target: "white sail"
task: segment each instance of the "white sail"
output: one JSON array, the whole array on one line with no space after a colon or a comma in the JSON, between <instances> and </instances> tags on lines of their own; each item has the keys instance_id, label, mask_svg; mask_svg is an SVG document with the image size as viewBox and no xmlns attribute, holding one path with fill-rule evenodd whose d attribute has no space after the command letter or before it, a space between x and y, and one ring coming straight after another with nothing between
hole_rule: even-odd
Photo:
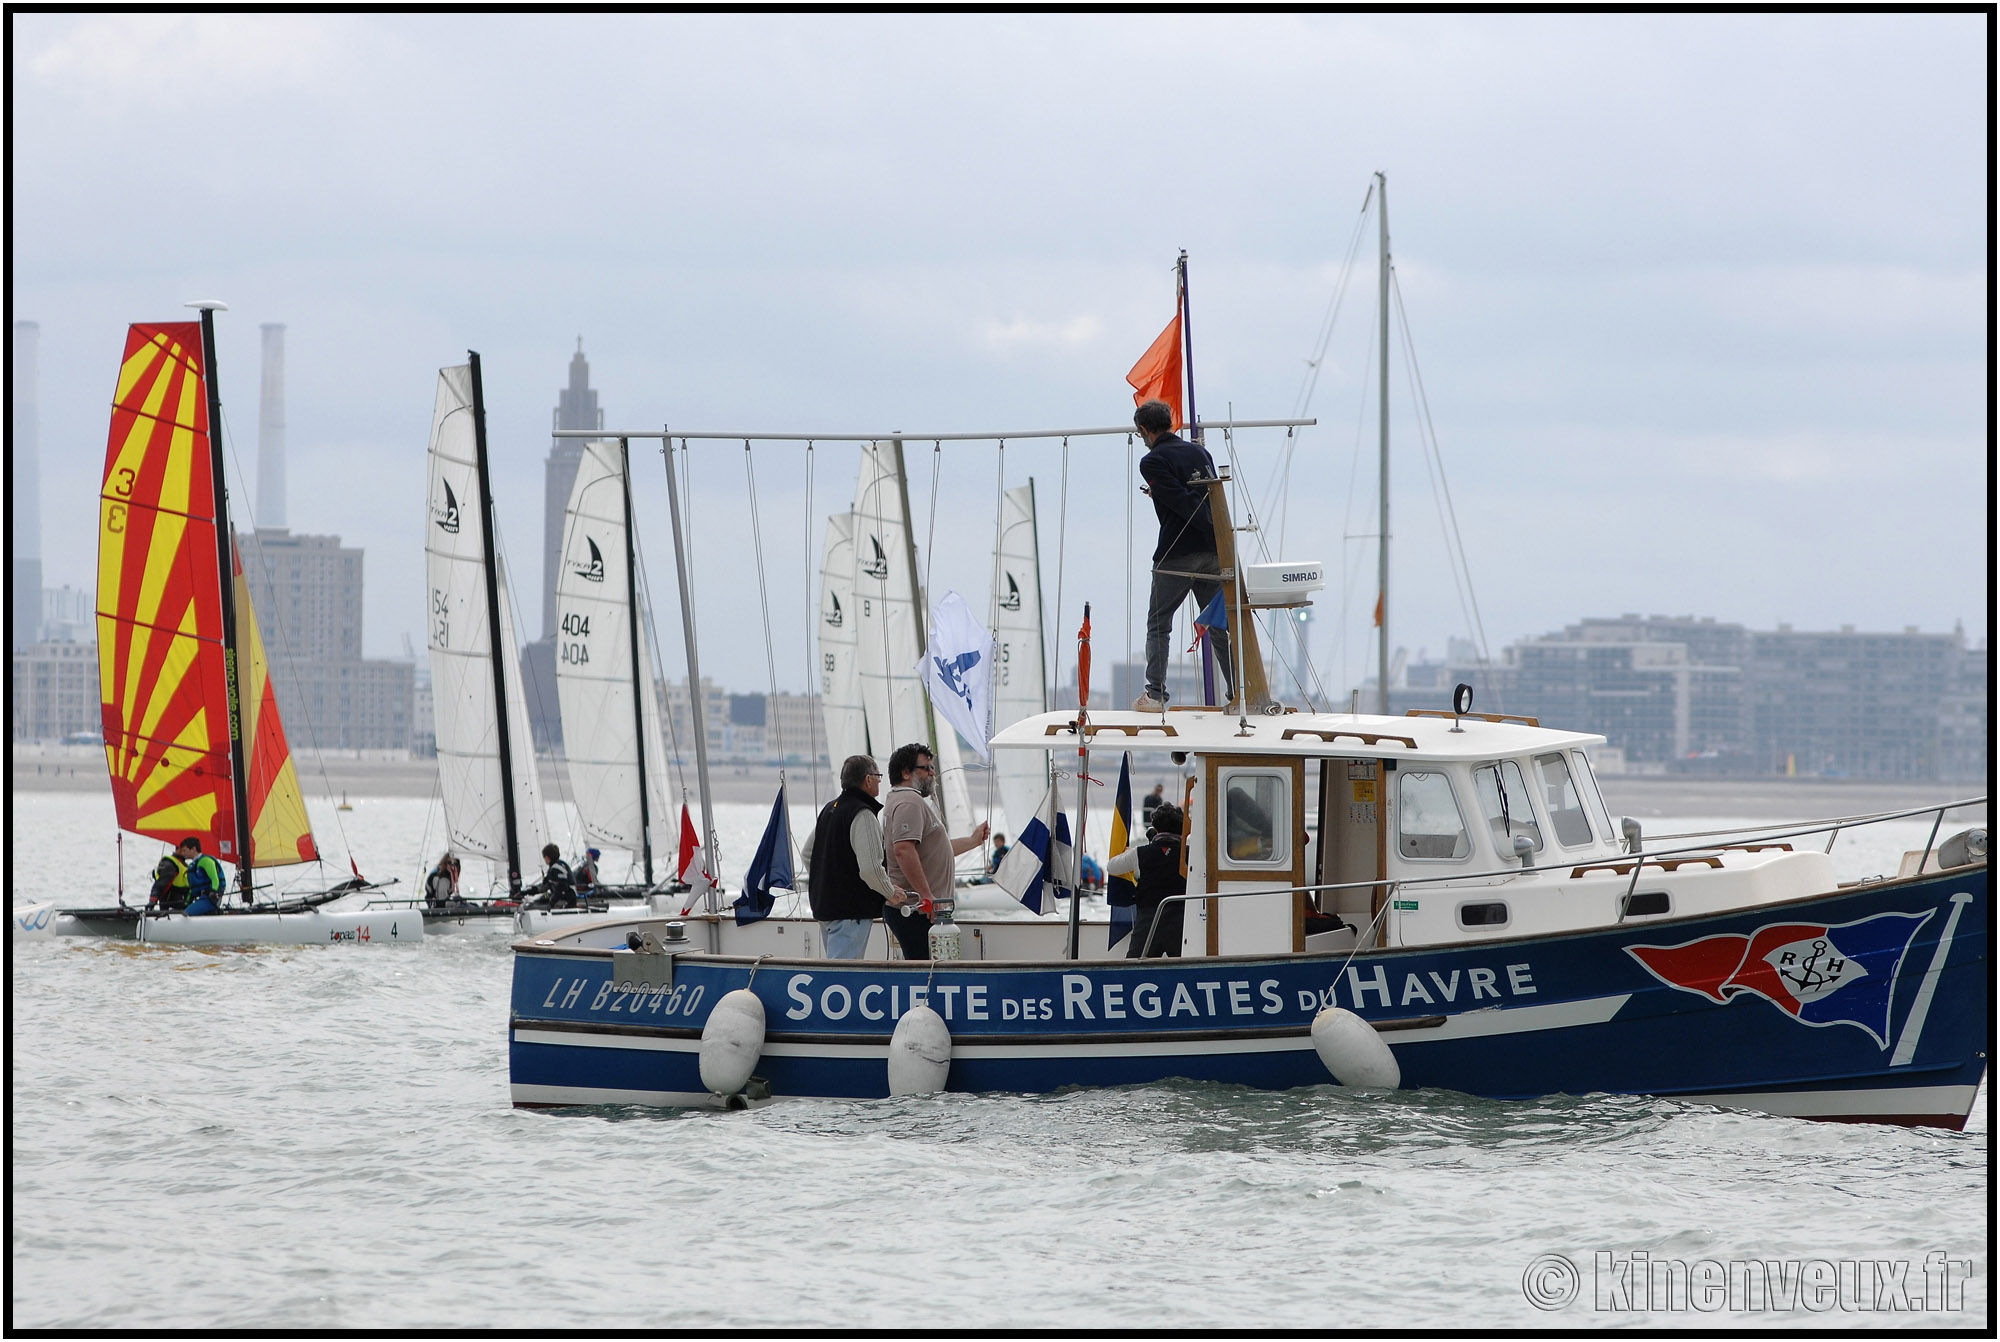
<instances>
[{"instance_id":1,"label":"white sail","mask_svg":"<svg viewBox=\"0 0 2000 1342\"><path fill-rule=\"evenodd\" d=\"M1023 719L1048 711L1047 684L1034 485L1031 479L1027 485L1005 491L999 545L994 568L993 622L996 644L994 679L994 725L996 732ZM1035 815L1048 786L1048 757L1040 752L1005 750L995 752L994 769L1010 835L1019 835Z\"/></svg>"},{"instance_id":2,"label":"white sail","mask_svg":"<svg viewBox=\"0 0 2000 1342\"><path fill-rule=\"evenodd\" d=\"M570 784L586 838L593 843L638 854L641 850L641 746L643 750L647 821L657 877L670 866L677 836L664 785L667 765L656 693L638 694L643 726L635 716L635 658L637 685L653 686L653 673L642 624L635 648L628 555L626 484L619 444L612 441L586 442L565 514L564 538L556 581L557 619L555 671Z\"/></svg>"},{"instance_id":3,"label":"white sail","mask_svg":"<svg viewBox=\"0 0 2000 1342\"><path fill-rule=\"evenodd\" d=\"M831 767L837 771L844 760L852 755L869 753L871 748L861 693L857 661L858 612L855 607L855 517L850 513L829 516L821 573L819 641L820 657L821 705Z\"/></svg>"},{"instance_id":4,"label":"white sail","mask_svg":"<svg viewBox=\"0 0 2000 1342\"><path fill-rule=\"evenodd\" d=\"M939 772L941 814L952 836L961 838L973 825L968 789L956 738L948 724L940 724L934 741L928 702L918 668L924 642L922 594L911 558L913 552L900 446L893 443L870 443L863 446L853 519L854 579L856 662L868 738L878 763L886 763L888 754L903 743L932 741Z\"/></svg>"},{"instance_id":5,"label":"white sail","mask_svg":"<svg viewBox=\"0 0 2000 1342\"><path fill-rule=\"evenodd\" d=\"M470 367L441 368L429 452L429 516L426 528L429 639L440 785L450 843L453 850L507 864L499 732L485 559L488 540L479 487ZM525 880L538 869L539 850L545 842L546 819L537 782L504 566L497 564L500 625L498 641L512 759L513 793L519 860Z\"/></svg>"}]
</instances>

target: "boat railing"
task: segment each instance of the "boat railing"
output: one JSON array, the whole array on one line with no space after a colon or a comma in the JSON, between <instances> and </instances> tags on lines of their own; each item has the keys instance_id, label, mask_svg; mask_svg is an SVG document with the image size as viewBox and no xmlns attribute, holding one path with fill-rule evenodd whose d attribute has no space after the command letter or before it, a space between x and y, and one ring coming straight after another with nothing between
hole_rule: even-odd
<instances>
[{"instance_id":1,"label":"boat railing","mask_svg":"<svg viewBox=\"0 0 2000 1342\"><path fill-rule=\"evenodd\" d=\"M1163 898L1160 905L1192 901L1350 890L1383 890L1383 902L1369 928L1357 932L1358 946L1407 887L1441 884L1459 884L1522 876L1528 869L1544 873L1569 872L1573 877L1593 868L1610 869L1623 876L1629 863L1630 878L1617 921L1623 923L1642 871L1649 866L1671 871L1681 864L1732 850L1754 851L1783 845L1775 841L1827 833L1827 853L1842 832L1870 825L1927 816L1935 817L1917 871L1928 865L1945 815L1952 811L1986 806L1989 798L1981 796L1904 810L1843 817L1794 827L1747 826L1733 829L1663 837L1678 839L1753 834L1761 841L1755 844L1701 844L1639 851L1613 859L1597 857L1530 868L1514 867L1475 872L1460 872L1278 887L1196 892ZM1160 920L1155 915L1141 956L1149 955Z\"/></svg>"}]
</instances>

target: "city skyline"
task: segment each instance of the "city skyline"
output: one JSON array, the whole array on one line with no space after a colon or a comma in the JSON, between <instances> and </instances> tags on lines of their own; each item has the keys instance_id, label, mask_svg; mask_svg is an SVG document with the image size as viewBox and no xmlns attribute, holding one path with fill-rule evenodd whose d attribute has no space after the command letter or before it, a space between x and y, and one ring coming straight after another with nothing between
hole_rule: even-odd
<instances>
[{"instance_id":1,"label":"city skyline","mask_svg":"<svg viewBox=\"0 0 2000 1342\"><path fill-rule=\"evenodd\" d=\"M1170 313L1172 256L1190 250L1200 404L1208 414L1285 415L1294 409L1372 169L1387 171L1397 273L1491 648L1590 611L1695 610L1754 626L1987 631L1985 453L1983 60L1978 16L1524 16L796 19L797 46L733 18L590 17L603 68L547 61L567 21L541 17L16 15L16 316L39 323L43 585L87 587L110 382L125 322L180 317L186 298L220 295L220 387L236 470L252 475L260 325L286 324L290 525L369 552L365 650L390 655L421 628L422 448L435 368L483 353L498 506L524 632L533 629L548 406L581 331L611 427L915 432L1119 423L1130 411L1122 376ZM1371 673L1372 238L1364 241L1294 468L1287 555L1329 564L1314 652L1328 686ZM1120 441L1072 446L1067 536L1058 525L1059 445L1010 442L1006 484L1037 477L1055 637L1093 600L1102 651L1125 652L1128 560L1142 576L1152 529ZM741 445L697 445L694 563L704 669L735 686L767 684ZM803 447L759 445L755 457L779 688L807 686L817 527L852 496L853 451L820 446L807 502ZM123 156L133 60L192 69L219 136L190 150L215 202L195 214L139 219L111 207L98 182L149 188L156 167ZM1452 582L1404 372L1397 370L1392 648L1475 635ZM1168 207L1144 206L1146 100L1104 95L1092 70L1164 58L1192 39L1211 53L1214 92L1184 109ZM984 595L996 453L946 446L931 587ZM384 124L432 124L400 88L420 68L491 132L444 165ZM675 603L659 456L635 442L636 506L656 600ZM1023 84L975 95L910 58L969 39L1010 57ZM584 209L517 165L561 160L570 180L639 181L617 209ZM1236 446L1261 516L1284 441L1247 434ZM911 490L920 538L929 535L932 452L913 442ZM661 105L638 74L666 50L687 66ZM660 619L664 663L679 661L679 618ZM699 142L662 132L697 117Z\"/></svg>"}]
</instances>

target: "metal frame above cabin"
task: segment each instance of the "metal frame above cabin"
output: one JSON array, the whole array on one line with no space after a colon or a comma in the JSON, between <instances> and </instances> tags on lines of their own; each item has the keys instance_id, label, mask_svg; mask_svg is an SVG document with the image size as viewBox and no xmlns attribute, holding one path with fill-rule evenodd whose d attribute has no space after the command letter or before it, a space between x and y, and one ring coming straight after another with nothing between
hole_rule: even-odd
<instances>
[{"instance_id":1,"label":"metal frame above cabin","mask_svg":"<svg viewBox=\"0 0 2000 1342\"><path fill-rule=\"evenodd\" d=\"M709 440L735 442L751 441L840 442L1005 441L1137 434L1136 426L1123 426L1037 430L982 432L912 432L899 430L875 433L820 433L685 431L668 429L652 430L596 430L562 429L551 431L554 438L595 440L648 439ZM1281 428L1289 429L1317 425L1317 418L1296 419L1230 420L1205 422L1187 426L1193 431Z\"/></svg>"}]
</instances>

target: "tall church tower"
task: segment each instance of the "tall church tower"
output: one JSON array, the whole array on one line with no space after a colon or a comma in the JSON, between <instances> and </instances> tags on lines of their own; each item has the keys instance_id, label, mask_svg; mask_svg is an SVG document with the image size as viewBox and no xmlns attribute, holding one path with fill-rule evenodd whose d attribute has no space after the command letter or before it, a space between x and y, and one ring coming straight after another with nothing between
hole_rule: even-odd
<instances>
[{"instance_id":1,"label":"tall church tower","mask_svg":"<svg viewBox=\"0 0 2000 1342\"><path fill-rule=\"evenodd\" d=\"M535 748L549 749L562 744L559 702L555 679L555 648L558 615L556 593L566 508L583 453L582 440L554 439L545 466L545 494L541 636L522 648L522 670ZM600 430L604 424L597 393L589 384L589 369L580 338L569 365L568 385L561 390L552 417L552 429Z\"/></svg>"},{"instance_id":2,"label":"tall church tower","mask_svg":"<svg viewBox=\"0 0 2000 1342\"><path fill-rule=\"evenodd\" d=\"M583 452L581 440L555 439L545 467L545 503L542 638L552 638L556 632L557 614L555 591L563 532L565 510ZM551 426L556 429L602 429L603 419L596 390L589 386L589 367L578 336L577 349L569 363L568 386L561 390Z\"/></svg>"}]
</instances>

